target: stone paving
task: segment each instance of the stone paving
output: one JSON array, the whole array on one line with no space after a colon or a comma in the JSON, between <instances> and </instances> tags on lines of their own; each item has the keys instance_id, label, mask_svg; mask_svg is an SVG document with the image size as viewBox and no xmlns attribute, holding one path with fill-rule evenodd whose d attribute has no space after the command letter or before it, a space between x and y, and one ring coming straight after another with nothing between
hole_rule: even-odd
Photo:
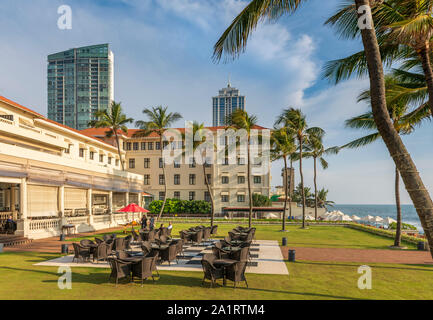
<instances>
[{"instance_id":1,"label":"stone paving","mask_svg":"<svg viewBox=\"0 0 433 320\"><path fill-rule=\"evenodd\" d=\"M247 268L246 273L289 275L281 250L277 241L257 240L252 244L251 249L252 259ZM198 245L187 245L184 247L185 257L179 257L178 263L175 261L170 265L166 262L158 266L158 270L175 271L198 271L202 272L201 259L204 254L211 252L213 242L209 241ZM73 256L69 255L63 257L35 264L35 266L65 266L74 267L109 268L108 264L104 262L95 263L89 262L82 263L72 262Z\"/></svg>"}]
</instances>

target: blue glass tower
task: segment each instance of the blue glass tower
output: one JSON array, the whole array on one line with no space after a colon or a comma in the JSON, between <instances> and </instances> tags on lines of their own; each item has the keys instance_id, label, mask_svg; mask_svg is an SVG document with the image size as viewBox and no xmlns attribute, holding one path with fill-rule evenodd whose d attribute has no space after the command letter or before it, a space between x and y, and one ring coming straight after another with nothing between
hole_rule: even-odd
<instances>
[{"instance_id":1,"label":"blue glass tower","mask_svg":"<svg viewBox=\"0 0 433 320\"><path fill-rule=\"evenodd\" d=\"M239 95L239 90L235 88L231 87L230 81L226 88L219 90L219 95L213 98L213 126L223 126L226 124L226 120L231 114L231 113L237 109L245 110L245 96Z\"/></svg>"}]
</instances>

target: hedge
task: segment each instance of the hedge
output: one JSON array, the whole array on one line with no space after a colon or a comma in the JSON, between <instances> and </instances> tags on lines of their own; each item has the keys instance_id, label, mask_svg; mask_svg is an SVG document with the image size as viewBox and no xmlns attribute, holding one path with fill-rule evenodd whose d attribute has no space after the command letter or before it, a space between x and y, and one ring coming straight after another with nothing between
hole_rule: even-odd
<instances>
[{"instance_id":1,"label":"hedge","mask_svg":"<svg viewBox=\"0 0 433 320\"><path fill-rule=\"evenodd\" d=\"M211 205L209 202L201 200L191 200L193 201L185 200L171 199L167 199L165 204L163 213L172 213L174 214L179 213L183 213L198 214L196 213L209 214L211 211ZM154 214L159 214L162 206L163 202L162 200L155 200L150 203L149 208L150 212Z\"/></svg>"},{"instance_id":2,"label":"hedge","mask_svg":"<svg viewBox=\"0 0 433 320\"><path fill-rule=\"evenodd\" d=\"M364 225L358 224L347 224L346 226L350 228L362 231L365 231L374 234L387 237L390 238L395 238L395 232L389 230L381 229ZM407 235L406 234L402 234L401 239L406 242L411 243L416 245L419 242L427 242L426 239L416 237Z\"/></svg>"}]
</instances>

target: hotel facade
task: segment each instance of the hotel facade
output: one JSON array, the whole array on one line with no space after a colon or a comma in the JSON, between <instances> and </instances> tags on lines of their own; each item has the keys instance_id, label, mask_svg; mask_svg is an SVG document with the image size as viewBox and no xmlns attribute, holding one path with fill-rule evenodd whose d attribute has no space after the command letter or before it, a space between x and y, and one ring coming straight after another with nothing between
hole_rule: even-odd
<instances>
[{"instance_id":1,"label":"hotel facade","mask_svg":"<svg viewBox=\"0 0 433 320\"><path fill-rule=\"evenodd\" d=\"M122 170L117 148L113 140L105 138L106 129L88 129L80 131L60 124L0 95L0 227L10 215L17 224L16 235L33 239L44 238L61 234L67 226L74 225L77 232L88 232L118 226L139 218L139 214L121 213L116 211L130 203L136 203L146 207L153 199L164 199L164 183L167 184L167 198L210 201L210 195L206 185L202 165L194 161L186 162L181 160L165 165L166 179L164 180L162 164L160 138L155 132L145 137L136 138L134 134L138 130L129 130L127 135L121 135L120 149L126 170ZM205 166L205 172L210 182L216 213L222 213L224 207L248 207L247 163L245 158L238 157L233 164L226 158L219 164L215 152L213 162ZM270 172L268 165L264 171L257 170L264 164L254 161L251 180L252 192L270 197ZM172 150L183 149L185 142L183 138L169 143ZM224 127L207 127L217 140L217 132ZM266 128L256 127L259 131Z\"/></svg>"},{"instance_id":2,"label":"hotel facade","mask_svg":"<svg viewBox=\"0 0 433 320\"><path fill-rule=\"evenodd\" d=\"M66 225L75 225L77 233L118 226L135 218L130 214L116 213L116 210L131 202L140 203L144 190L143 175L121 170L121 166L117 148L103 141L52 121L37 113L6 98L0 96L0 222L4 222L11 215L17 223L16 235L35 239L58 235ZM127 154L122 150L123 156Z\"/></svg>"},{"instance_id":3,"label":"hotel facade","mask_svg":"<svg viewBox=\"0 0 433 320\"><path fill-rule=\"evenodd\" d=\"M122 135L123 142L122 147L126 154L126 167L129 172L141 175L144 180L144 186L147 192L156 200L164 198L165 182L167 186L167 198L186 200L201 200L210 201L210 196L205 181L203 166L193 159L186 159L185 155L173 163L165 165L166 178L164 181L163 168L163 161L159 136L153 133L146 137L133 137L137 130L129 130L127 136ZM221 164L217 160L217 153L214 152L212 164L205 164L205 170L212 192L216 214L222 213L224 207L245 207L249 206L247 177L248 169L246 158L237 157L233 164L225 156ZM271 178L269 158L265 164L261 158L252 160L252 170L251 181L252 193L260 194L270 197L270 182ZM89 129L82 131L87 135L95 136L100 139L105 139L105 129ZM185 141L181 140L162 143L165 147L169 142L171 150L175 151L185 148ZM214 143L219 143L217 136L218 130L224 130L224 127L207 127L214 134ZM176 129L180 134L184 134L185 129ZM266 128L257 126L258 132ZM227 140L221 144L227 144Z\"/></svg>"}]
</instances>

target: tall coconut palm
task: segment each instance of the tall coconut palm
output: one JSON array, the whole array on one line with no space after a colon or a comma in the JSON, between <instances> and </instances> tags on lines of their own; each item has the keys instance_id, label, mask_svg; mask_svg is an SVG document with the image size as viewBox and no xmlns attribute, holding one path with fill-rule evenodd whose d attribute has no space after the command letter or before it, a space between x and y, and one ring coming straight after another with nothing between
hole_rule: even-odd
<instances>
[{"instance_id":1,"label":"tall coconut palm","mask_svg":"<svg viewBox=\"0 0 433 320\"><path fill-rule=\"evenodd\" d=\"M306 117L300 109L289 108L284 110L278 117L276 123L277 126L283 126L288 132L296 137L298 145L299 153L299 169L301 184L301 190L304 190L304 179L302 167L304 154L304 143L307 143L309 140L311 135L318 136L324 134L323 129L316 127L309 128L307 124ZM306 204L305 195L304 193L302 196L302 209L303 217L302 228L305 228L305 208Z\"/></svg>"},{"instance_id":2,"label":"tall coconut palm","mask_svg":"<svg viewBox=\"0 0 433 320\"><path fill-rule=\"evenodd\" d=\"M328 206L333 206L335 202L327 199L327 198L329 191L329 190L323 188L318 191L318 197L319 207L321 208L325 208Z\"/></svg>"},{"instance_id":3,"label":"tall coconut palm","mask_svg":"<svg viewBox=\"0 0 433 320\"><path fill-rule=\"evenodd\" d=\"M251 168L250 149L251 135L252 131L257 125L258 120L256 116L248 114L245 110L237 109L228 117L227 122L229 126L237 130L242 129L246 131L247 135L247 178L249 198L249 227L252 228L253 205L251 185Z\"/></svg>"},{"instance_id":4,"label":"tall coconut palm","mask_svg":"<svg viewBox=\"0 0 433 320\"><path fill-rule=\"evenodd\" d=\"M387 104L390 116L396 131L401 135L408 135L414 131L415 127L430 116L430 111L428 105L424 104L421 108L414 108L407 104L406 98L404 94L400 95L397 93L401 90L405 92L405 88L401 87L396 78L390 75L386 77ZM381 136L377 129L372 112L370 111L366 113L352 118L346 121L346 127L363 130L373 131L361 138L355 140L343 146L342 148L359 148L370 144L381 138ZM401 238L402 218L400 200L400 192L399 187L400 175L399 170L396 165L395 170L395 192L397 224L394 246L401 247ZM369 90L362 92L359 97L358 101L366 101L370 102L371 99Z\"/></svg>"},{"instance_id":5,"label":"tall coconut palm","mask_svg":"<svg viewBox=\"0 0 433 320\"><path fill-rule=\"evenodd\" d=\"M285 128L276 128L271 135L271 160L273 161L283 159L284 163L284 180L286 184L284 186L284 192L285 196L283 216L282 227L282 231L286 231L286 214L288 198L289 197L288 192L291 188L287 172L288 168L287 161L290 156L295 152L297 148L293 134Z\"/></svg>"},{"instance_id":6,"label":"tall coconut palm","mask_svg":"<svg viewBox=\"0 0 433 320\"><path fill-rule=\"evenodd\" d=\"M417 59L421 64L430 96L429 105L433 112L433 74L431 62L431 53L430 49L433 33L433 2L423 0L387 0L385 1L377 1L372 11L376 24L376 32L380 45L381 56L388 66L396 62ZM355 72L359 75L365 74L367 70L365 55L362 51L347 58L331 61L325 68L325 75L337 82L348 77ZM361 33L358 27L356 7L350 1L325 23L336 26L340 35L347 38L356 38Z\"/></svg>"},{"instance_id":7,"label":"tall coconut palm","mask_svg":"<svg viewBox=\"0 0 433 320\"><path fill-rule=\"evenodd\" d=\"M206 165L207 161L206 156L206 150L202 149L200 154L202 163L203 174L204 176L204 181L210 196L211 204L211 226L213 226L214 222L214 198L211 184L208 178L208 176L206 170ZM193 122L193 137L195 137L196 133L201 133L205 128L203 123ZM199 149L199 148L206 138L204 136L202 141L196 141L196 139L193 140L193 150L194 152ZM215 147L212 143L212 148L214 151Z\"/></svg>"},{"instance_id":8,"label":"tall coconut palm","mask_svg":"<svg viewBox=\"0 0 433 320\"><path fill-rule=\"evenodd\" d=\"M106 137L110 139L114 135L118 152L120 164L121 164L122 170L125 170L121 151L120 150L119 133L121 132L126 135L128 131L127 124L135 121L131 118L127 118L125 114L122 113L122 108L121 103L117 103L112 101L110 109L100 110L95 113L96 120L89 121L89 126L95 128L105 128L109 129L105 133Z\"/></svg>"},{"instance_id":9,"label":"tall coconut palm","mask_svg":"<svg viewBox=\"0 0 433 320\"><path fill-rule=\"evenodd\" d=\"M314 184L315 206L315 221L318 217L318 200L317 177L317 162L319 159L322 169L327 169L329 165L327 161L323 158L328 155L336 154L340 151L339 147L335 147L325 148L323 144L323 140L325 132L323 131L315 134L311 134L305 146L306 151L304 155L305 158L313 158L314 170Z\"/></svg>"},{"instance_id":10,"label":"tall coconut palm","mask_svg":"<svg viewBox=\"0 0 433 320\"><path fill-rule=\"evenodd\" d=\"M412 159L399 135L395 130L387 109L385 95L385 83L382 59L375 26L377 21L373 19L369 10L363 9L370 8L377 3L383 2L383 0L354 0L358 21L364 21L367 14L370 25L360 30L361 37L364 49L365 63L369 74L371 94L371 103L374 120L388 150L400 172L407 190L413 202L429 243L432 257L433 257L433 202L424 184ZM269 0L252 0L233 21L214 46L214 60L219 61L224 53L232 57L236 57L245 50L249 36L261 20L275 20L286 14L293 14L305 0L283 0L279 1Z\"/></svg>"},{"instance_id":11,"label":"tall coconut palm","mask_svg":"<svg viewBox=\"0 0 433 320\"><path fill-rule=\"evenodd\" d=\"M167 182L165 168L165 161L163 155L163 136L165 131L169 128L177 121L183 117L179 113L175 112L168 112L168 107L156 106L158 107L147 108L143 110L143 113L148 120L143 121L143 120L136 121L136 127L140 128L134 135L134 137L144 137L149 135L152 133L156 133L159 138L160 149L160 153L162 161L162 165L164 184L164 199L157 220L161 218L166 203L167 195Z\"/></svg>"}]
</instances>

